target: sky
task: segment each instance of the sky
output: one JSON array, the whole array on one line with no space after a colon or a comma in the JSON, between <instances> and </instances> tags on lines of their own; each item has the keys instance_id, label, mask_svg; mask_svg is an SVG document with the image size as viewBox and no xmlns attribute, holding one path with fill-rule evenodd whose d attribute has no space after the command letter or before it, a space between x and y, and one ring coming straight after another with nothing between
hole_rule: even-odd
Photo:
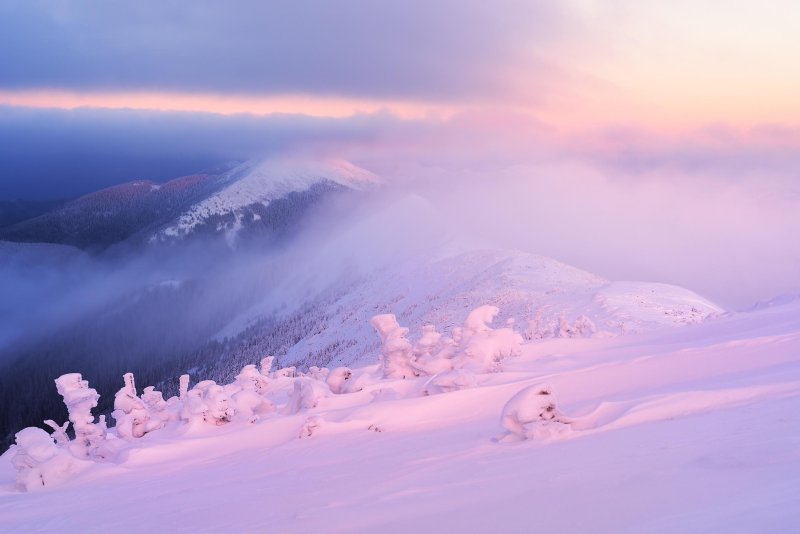
<instances>
[{"instance_id":1,"label":"sky","mask_svg":"<svg viewBox=\"0 0 800 534\"><path fill-rule=\"evenodd\" d=\"M530 123L543 123L577 152L606 150L605 158L623 159L631 155L608 140L623 131L636 140L646 137L651 145L634 150L642 160L657 160L677 144L705 143L710 128L737 137L736 147L730 154L696 154L696 158L738 158L741 138L755 138L746 149L790 152L800 145L800 59L800 5L790 0L676 0L668 3L652 0L502 0L490 3L477 0L394 1L342 0L335 2L245 0L233 6L208 0L87 3L67 0L2 0L0 8L0 132L5 141L0 152L0 198L71 197L111 183L139 178L161 180L229 159L239 159L320 139L322 129L334 145L349 137L381 137L381 121L408 130L444 127L456 117L476 119L527 135ZM159 140L165 131L176 141L168 150ZM535 135L528 144L542 144Z\"/></svg>"},{"instance_id":2,"label":"sky","mask_svg":"<svg viewBox=\"0 0 800 534\"><path fill-rule=\"evenodd\" d=\"M768 291L787 289L800 268L800 250L794 244L800 207L800 4L793 0L494 0L341 0L334 2L291 0L220 2L138 1L0 0L0 199L69 199L107 186L136 179L162 181L229 162L285 152L304 151L346 158L397 181L431 184L443 179L443 190L467 182L490 188L497 181L533 196L551 195L553 213L572 213L581 224L614 231L638 226L650 232L637 237L638 243L668 243L642 249L657 258L632 275L659 276L657 266L680 254L683 241L698 255L739 251L725 263L705 259L706 270L738 263L740 272L760 268L743 257L755 254L775 268ZM555 248L556 252L602 269L604 258ZM567 223L561 241L578 236L581 225ZM519 214L515 227L531 224L520 206L505 211ZM749 299L764 279L750 279ZM578 250L591 250L591 239L584 238ZM602 275L628 271L611 266ZM692 273L675 281L692 281Z\"/></svg>"}]
</instances>

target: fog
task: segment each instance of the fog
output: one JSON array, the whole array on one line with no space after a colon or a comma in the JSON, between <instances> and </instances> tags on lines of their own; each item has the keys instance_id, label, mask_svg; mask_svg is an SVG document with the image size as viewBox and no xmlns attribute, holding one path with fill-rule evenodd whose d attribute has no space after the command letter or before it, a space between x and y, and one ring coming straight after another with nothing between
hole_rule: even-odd
<instances>
[{"instance_id":1,"label":"fog","mask_svg":"<svg viewBox=\"0 0 800 534\"><path fill-rule=\"evenodd\" d=\"M632 142L598 136L591 142L557 133L536 122L516 118L456 117L448 120L400 121L386 115L337 121L310 138L305 128L274 134L277 153L291 152L294 158L339 157L377 173L384 183L370 191L337 197L309 207L279 240L264 240L251 236L232 247L223 239L200 237L170 246L122 244L94 256L69 247L1 243L0 252L0 405L16 407L2 430L6 443L17 429L53 416L62 408L51 381L62 372L81 371L108 400L125 372L134 370L144 383L159 383L191 368L209 378L223 379L234 365L226 357L253 358L246 335L256 335L252 351L277 350L321 323L315 306L332 287L341 291L361 275L379 272L386 263L427 261L455 242L475 247L511 248L551 257L610 279L664 282L686 287L730 310L745 309L758 301L800 289L800 198L795 172L798 156L791 143L753 143L752 139L710 140L701 132L688 139L649 139L642 133ZM201 135L179 142L174 158L214 138ZM107 175L115 176L116 164L108 164ZM256 329L237 338L237 334L251 325ZM103 135L94 129L83 141ZM46 390L44 400L27 398ZM255 141L247 149L259 153Z\"/></svg>"}]
</instances>

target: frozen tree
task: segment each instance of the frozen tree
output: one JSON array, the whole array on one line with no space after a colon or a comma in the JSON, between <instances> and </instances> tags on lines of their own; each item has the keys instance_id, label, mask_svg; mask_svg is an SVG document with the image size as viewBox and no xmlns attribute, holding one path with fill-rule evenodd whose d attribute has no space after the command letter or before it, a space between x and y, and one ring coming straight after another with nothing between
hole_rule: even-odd
<instances>
[{"instance_id":1,"label":"frozen tree","mask_svg":"<svg viewBox=\"0 0 800 534\"><path fill-rule=\"evenodd\" d=\"M206 404L206 411L205 413L206 421L218 425L230 422L235 414L235 409L232 405L228 396L222 386L216 384L212 381L203 381L210 384L205 385L203 389L204 393L204 400Z\"/></svg>"},{"instance_id":2,"label":"frozen tree","mask_svg":"<svg viewBox=\"0 0 800 534\"><path fill-rule=\"evenodd\" d=\"M595 325L590 318L585 315L580 315L576 320L573 326L573 330L578 337L583 337L585 338L592 337L596 334L597 330Z\"/></svg>"},{"instance_id":3,"label":"frozen tree","mask_svg":"<svg viewBox=\"0 0 800 534\"><path fill-rule=\"evenodd\" d=\"M273 378L289 377L288 378L296 377L297 375L296 367L292 366L290 367L282 368L278 370L271 373L270 376Z\"/></svg>"},{"instance_id":4,"label":"frozen tree","mask_svg":"<svg viewBox=\"0 0 800 534\"><path fill-rule=\"evenodd\" d=\"M269 378L257 369L255 365L245 365L240 372L235 378L235 383L242 387L242 388L254 391L260 395L264 395L267 393L269 385Z\"/></svg>"},{"instance_id":5,"label":"frozen tree","mask_svg":"<svg viewBox=\"0 0 800 534\"><path fill-rule=\"evenodd\" d=\"M570 431L570 421L559 412L551 387L545 384L527 386L514 395L505 405L502 412L501 423L507 432L505 439L545 439L562 435Z\"/></svg>"},{"instance_id":6,"label":"frozen tree","mask_svg":"<svg viewBox=\"0 0 800 534\"><path fill-rule=\"evenodd\" d=\"M347 390L347 382L352 378L352 370L346 367L337 367L331 371L328 375L326 382L333 393L338 394L345 393Z\"/></svg>"},{"instance_id":7,"label":"frozen tree","mask_svg":"<svg viewBox=\"0 0 800 534\"><path fill-rule=\"evenodd\" d=\"M521 350L522 337L511 328L494 329L489 326L500 311L497 307L488 305L477 308L470 313L465 322L461 332L460 347L461 353L456 366L477 372L488 372L500 370L500 361L504 358L519 355Z\"/></svg>"},{"instance_id":8,"label":"frozen tree","mask_svg":"<svg viewBox=\"0 0 800 534\"><path fill-rule=\"evenodd\" d=\"M189 388L190 379L190 375L186 374L180 376L179 381L179 397L182 401L186 398Z\"/></svg>"},{"instance_id":9,"label":"frozen tree","mask_svg":"<svg viewBox=\"0 0 800 534\"><path fill-rule=\"evenodd\" d=\"M70 450L79 458L102 458L101 446L106 437L107 430L104 416L100 417L99 422L95 424L91 410L96 407L99 397L96 391L88 386L88 382L82 379L81 373L69 373L61 376L55 380L58 392L62 396L75 432L75 440L70 443Z\"/></svg>"},{"instance_id":10,"label":"frozen tree","mask_svg":"<svg viewBox=\"0 0 800 534\"><path fill-rule=\"evenodd\" d=\"M64 422L62 425L59 425L52 420L45 420L44 423L53 429L53 433L51 435L56 442L59 447L67 448L69 445L70 439L66 431L69 425L69 421Z\"/></svg>"},{"instance_id":11,"label":"frozen tree","mask_svg":"<svg viewBox=\"0 0 800 534\"><path fill-rule=\"evenodd\" d=\"M246 365L237 376L233 384L225 386L225 390L232 400L237 417L254 423L264 414L275 411L274 405L266 396L268 392L269 379L261 374L254 365Z\"/></svg>"},{"instance_id":12,"label":"frozen tree","mask_svg":"<svg viewBox=\"0 0 800 534\"><path fill-rule=\"evenodd\" d=\"M269 376L271 371L274 360L274 356L267 356L260 361L260 371L263 376Z\"/></svg>"},{"instance_id":13,"label":"frozen tree","mask_svg":"<svg viewBox=\"0 0 800 534\"><path fill-rule=\"evenodd\" d=\"M444 336L436 330L434 325L424 325L421 338L414 346L414 367L422 373L420 374L433 375L448 371L453 369L453 363L451 359L455 353L456 346L453 340Z\"/></svg>"},{"instance_id":14,"label":"frozen tree","mask_svg":"<svg viewBox=\"0 0 800 534\"><path fill-rule=\"evenodd\" d=\"M394 314L385 314L372 317L371 323L379 335L383 344L381 348L381 366L384 378L412 378L420 374L413 364L414 357L412 345L407 338L408 328L400 327Z\"/></svg>"},{"instance_id":15,"label":"frozen tree","mask_svg":"<svg viewBox=\"0 0 800 534\"><path fill-rule=\"evenodd\" d=\"M188 391L181 415L182 419L188 422L194 422L201 421L215 425L221 425L231 421L235 414L235 409L223 387L210 380L205 380L198 383L195 387Z\"/></svg>"},{"instance_id":16,"label":"frozen tree","mask_svg":"<svg viewBox=\"0 0 800 534\"><path fill-rule=\"evenodd\" d=\"M306 377L298 377L294 381L292 390L289 395L287 404L284 409L284 414L293 414L305 409L311 409L317 407L321 399L330 396L331 391L325 383Z\"/></svg>"},{"instance_id":17,"label":"frozen tree","mask_svg":"<svg viewBox=\"0 0 800 534\"><path fill-rule=\"evenodd\" d=\"M565 315L561 314L558 319L558 327L556 331L556 337L563 338L568 338L575 337L574 332Z\"/></svg>"},{"instance_id":18,"label":"frozen tree","mask_svg":"<svg viewBox=\"0 0 800 534\"><path fill-rule=\"evenodd\" d=\"M57 446L50 435L45 431L36 427L29 427L22 430L15 435L14 455L11 461L17 472L16 477L17 484L28 491L34 491L41 488L59 483L73 474L77 467L77 462L65 448Z\"/></svg>"},{"instance_id":19,"label":"frozen tree","mask_svg":"<svg viewBox=\"0 0 800 534\"><path fill-rule=\"evenodd\" d=\"M308 376L316 380L325 382L330 372L329 368L320 368L316 366L310 366Z\"/></svg>"},{"instance_id":20,"label":"frozen tree","mask_svg":"<svg viewBox=\"0 0 800 534\"><path fill-rule=\"evenodd\" d=\"M141 398L150 414L151 422L159 424L160 429L168 422L178 418L177 410L173 410L168 401L163 398L162 392L158 391L152 386L147 386L143 391Z\"/></svg>"},{"instance_id":21,"label":"frozen tree","mask_svg":"<svg viewBox=\"0 0 800 534\"><path fill-rule=\"evenodd\" d=\"M149 432L162 428L169 417L166 413L153 416L149 406L145 401L137 396L133 373L127 373L123 376L125 385L116 393L112 415L116 422L116 432L119 437L126 439L140 438ZM156 406L159 400L162 404L156 408L165 412L166 404L160 392L154 393L151 386L149 398L152 406Z\"/></svg>"}]
</instances>

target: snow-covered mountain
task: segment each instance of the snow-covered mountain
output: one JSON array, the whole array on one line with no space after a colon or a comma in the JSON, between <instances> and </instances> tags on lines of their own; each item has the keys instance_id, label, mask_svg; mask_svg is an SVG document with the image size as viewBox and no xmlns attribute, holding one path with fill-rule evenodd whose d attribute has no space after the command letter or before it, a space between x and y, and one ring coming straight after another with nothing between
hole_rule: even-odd
<instances>
[{"instance_id":1,"label":"snow-covered mountain","mask_svg":"<svg viewBox=\"0 0 800 534\"><path fill-rule=\"evenodd\" d=\"M288 365L348 365L373 361L377 353L377 340L368 319L377 313L392 313L413 332L420 332L424 324L432 324L445 333L462 323L469 311L481 305L493 305L500 309L499 324L511 320L527 339L567 337L607 337L698 323L723 309L688 290L665 284L640 282L613 282L552 259L518 251L498 250L462 250L455 248L436 257L422 257L378 266L371 272L339 280L309 302L282 301L271 294L265 303L258 304L241 314L216 336L235 339L232 345L247 347L243 354L231 355L234 360L252 358L257 351L279 355L281 363ZM284 330L292 345L274 345L282 337L275 334Z\"/></svg>"},{"instance_id":2,"label":"snow-covered mountain","mask_svg":"<svg viewBox=\"0 0 800 534\"><path fill-rule=\"evenodd\" d=\"M151 240L162 240L178 237L184 237L196 231L200 227L209 225L211 221L216 221L215 231L224 231L231 240L246 223L262 221L264 210L277 200L317 188L342 188L352 190L360 190L377 185L380 179L370 172L342 160L320 162L312 161L269 160L264 162L248 162L235 168L221 176L217 181L218 188L214 193L185 209L176 220L165 225L152 236Z\"/></svg>"},{"instance_id":3,"label":"snow-covered mountain","mask_svg":"<svg viewBox=\"0 0 800 534\"><path fill-rule=\"evenodd\" d=\"M352 369L348 379L340 371L298 376L263 368L248 367L230 384L201 383L166 402L155 392L119 382L116 413L127 429L108 430L77 417L90 412L95 393L74 376L61 377L58 384L85 440L72 440L55 429L58 445L41 429L20 432L17 445L0 457L0 531L9 532L94 531L123 530L330 532L536 532L792 532L800 528L800 460L796 446L800 438L800 310L796 300L743 313L730 314L696 326L608 338L531 340L503 359L502 372L466 372L403 378L381 376L379 365ZM387 341L384 350L404 350L402 334ZM479 329L471 333L491 342L497 331Z\"/></svg>"},{"instance_id":4,"label":"snow-covered mountain","mask_svg":"<svg viewBox=\"0 0 800 534\"><path fill-rule=\"evenodd\" d=\"M273 159L246 162L220 173L199 174L178 178L162 184L146 181L136 181L111 187L68 202L55 210L0 230L0 239L10 241L60 243L91 250L100 250L124 242L142 243L173 242L195 234L222 236L231 244L243 233L272 237L285 235L293 229L311 207L331 193L361 190L379 182L376 176L345 161L330 161Z\"/></svg>"}]
</instances>

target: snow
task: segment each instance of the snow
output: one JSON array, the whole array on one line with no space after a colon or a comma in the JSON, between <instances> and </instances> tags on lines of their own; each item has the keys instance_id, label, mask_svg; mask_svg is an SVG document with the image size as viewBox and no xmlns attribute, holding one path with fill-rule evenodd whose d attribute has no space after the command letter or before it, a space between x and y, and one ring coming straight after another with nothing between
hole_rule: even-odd
<instances>
[{"instance_id":1,"label":"snow","mask_svg":"<svg viewBox=\"0 0 800 534\"><path fill-rule=\"evenodd\" d=\"M225 232L229 243L235 241L236 232L242 227L242 209L255 204L268 205L271 201L285 196L290 193L304 191L316 184L328 181L351 189L360 190L379 183L379 178L368 171L343 160L295 160L284 158L261 161L250 161L234 168L221 177L222 187L213 194L196 203L179 216L176 222L160 231L161 236L178 237L191 233L196 226L216 215L235 214L235 226ZM252 215L253 220L258 220L258 215Z\"/></svg>"},{"instance_id":2,"label":"snow","mask_svg":"<svg viewBox=\"0 0 800 534\"><path fill-rule=\"evenodd\" d=\"M300 362L310 353L318 353L335 344L347 349L335 355L331 365L350 366L374 362L376 339L369 319L379 313L393 313L403 325L415 332L430 324L447 336L462 323L470 311L481 305L490 305L500 309L496 320L499 325L514 317L519 332L527 339L579 336L607 336L650 331L668 326L685 326L723 312L720 307L688 290L671 285L645 282L613 282L549 258L514 250L478 249L455 246L435 256L420 254L411 259L379 265L364 272L349 284L342 283L335 299L314 305L329 327L312 335L303 331L299 341L289 349L282 362ZM216 338L233 337L260 318L275 313L289 315L305 301L297 297L309 283L300 271L292 287L273 287L267 302L244 312L218 333ZM283 301L276 297L283 291L289 296Z\"/></svg>"},{"instance_id":3,"label":"snow","mask_svg":"<svg viewBox=\"0 0 800 534\"><path fill-rule=\"evenodd\" d=\"M252 367L236 378L240 386L249 381L254 391L266 371L277 411L264 413L256 422L235 419L220 425L171 425L126 443L112 462L91 462L54 486L24 493L15 483L14 448L0 457L0 532L103 531L144 531L397 532L533 532L790 532L800 530L800 302L789 299L786 303L712 318L683 328L661 328L615 337L530 339L522 346L520 355L504 359L502 372L451 376L434 389L431 377L382 379L378 365L332 371L325 381ZM545 386L558 401L556 410L569 432L530 431L540 412L534 398ZM40 434L26 439L50 458L53 451ZM509 425L520 425L527 439L502 439ZM643 296L636 286L615 292ZM410 341L421 338L424 331L411 328ZM215 384L194 386L211 393ZM359 389L342 384L359 381Z\"/></svg>"}]
</instances>

